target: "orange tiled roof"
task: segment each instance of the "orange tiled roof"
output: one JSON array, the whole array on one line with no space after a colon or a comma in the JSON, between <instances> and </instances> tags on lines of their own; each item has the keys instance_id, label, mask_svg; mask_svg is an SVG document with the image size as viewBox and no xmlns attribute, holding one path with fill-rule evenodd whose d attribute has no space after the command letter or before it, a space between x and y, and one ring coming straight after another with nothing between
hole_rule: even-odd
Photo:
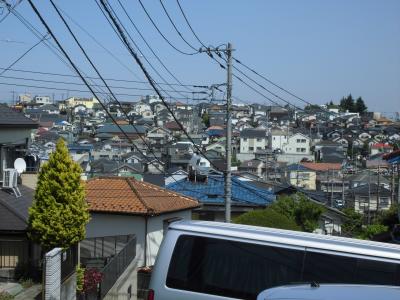
<instances>
[{"instance_id":1,"label":"orange tiled roof","mask_svg":"<svg viewBox=\"0 0 400 300\"><path fill-rule=\"evenodd\" d=\"M199 203L195 200L189 197L164 189L152 184L144 182L140 182L132 178L118 177L101 177L93 179L87 181L86 186L86 198L89 205L89 210L93 212L111 212L133 214L152 215L156 215L169 212L199 207Z\"/></svg>"},{"instance_id":2,"label":"orange tiled roof","mask_svg":"<svg viewBox=\"0 0 400 300\"><path fill-rule=\"evenodd\" d=\"M341 164L339 163L324 163L306 162L302 162L301 165L303 165L305 167L315 171L321 171L336 170L340 170L341 168Z\"/></svg>"}]
</instances>

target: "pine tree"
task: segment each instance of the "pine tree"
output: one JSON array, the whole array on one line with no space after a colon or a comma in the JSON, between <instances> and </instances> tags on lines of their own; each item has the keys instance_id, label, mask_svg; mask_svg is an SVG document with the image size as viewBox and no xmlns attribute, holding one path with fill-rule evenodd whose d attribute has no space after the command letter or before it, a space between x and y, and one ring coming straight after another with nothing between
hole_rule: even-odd
<instances>
[{"instance_id":1,"label":"pine tree","mask_svg":"<svg viewBox=\"0 0 400 300\"><path fill-rule=\"evenodd\" d=\"M85 238L85 226L89 220L88 208L85 199L85 192L84 187L80 179L80 175L82 171L79 165L73 161L63 140L61 138L56 145L56 151L51 154L48 162L44 164L40 172L33 205L29 210L29 235L30 239L40 244L45 251L49 250L55 247L67 248Z\"/></svg>"},{"instance_id":2,"label":"pine tree","mask_svg":"<svg viewBox=\"0 0 400 300\"><path fill-rule=\"evenodd\" d=\"M360 114L365 112L366 110L367 112L367 107L364 102L362 98L360 97L358 98L357 99L355 104L355 108L356 112L360 113Z\"/></svg>"}]
</instances>

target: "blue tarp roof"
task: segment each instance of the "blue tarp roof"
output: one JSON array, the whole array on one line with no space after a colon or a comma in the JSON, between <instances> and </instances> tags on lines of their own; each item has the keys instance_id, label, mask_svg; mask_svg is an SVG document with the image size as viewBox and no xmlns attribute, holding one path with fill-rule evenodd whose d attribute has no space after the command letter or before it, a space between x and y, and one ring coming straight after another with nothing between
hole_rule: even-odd
<instances>
[{"instance_id":1,"label":"blue tarp roof","mask_svg":"<svg viewBox=\"0 0 400 300\"><path fill-rule=\"evenodd\" d=\"M225 202L224 195L224 180L223 176L213 175L208 177L207 182L194 182L183 179L169 184L166 188L194 198L204 204L222 204ZM272 203L275 199L275 196L272 191L254 186L248 182L239 180L236 176L232 176L232 205L248 205L265 206Z\"/></svg>"}]
</instances>

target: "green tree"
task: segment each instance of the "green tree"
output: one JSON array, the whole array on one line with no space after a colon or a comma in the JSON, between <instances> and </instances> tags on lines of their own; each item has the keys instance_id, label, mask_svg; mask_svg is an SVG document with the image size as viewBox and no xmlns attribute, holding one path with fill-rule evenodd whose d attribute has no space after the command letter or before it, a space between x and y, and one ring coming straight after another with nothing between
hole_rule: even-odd
<instances>
[{"instance_id":1,"label":"green tree","mask_svg":"<svg viewBox=\"0 0 400 300\"><path fill-rule=\"evenodd\" d=\"M311 201L303 194L299 193L289 196L283 196L279 197L275 203L271 205L271 208L281 214L285 215L290 219L295 221L298 226L304 231L308 232L312 232L318 227L318 223L321 216L325 209L323 206L318 204Z\"/></svg>"},{"instance_id":2,"label":"green tree","mask_svg":"<svg viewBox=\"0 0 400 300\"><path fill-rule=\"evenodd\" d=\"M363 217L362 214L358 213L353 209L349 208L347 208L342 211L345 213L346 217L346 221L342 224L341 229L343 235L351 237L360 235L362 232L363 221Z\"/></svg>"},{"instance_id":3,"label":"green tree","mask_svg":"<svg viewBox=\"0 0 400 300\"><path fill-rule=\"evenodd\" d=\"M85 226L89 220L89 215L87 205L85 201L85 194L84 187L80 179L80 175L82 171L79 165L73 161L63 140L61 138L56 145L56 151L51 154L48 162L44 164L40 172L37 186L32 207L29 210L29 235L30 239L38 243L47 251L55 247L67 248L85 238Z\"/></svg>"},{"instance_id":4,"label":"green tree","mask_svg":"<svg viewBox=\"0 0 400 300\"><path fill-rule=\"evenodd\" d=\"M253 225L256 226L269 227L283 229L300 231L301 229L294 220L290 219L286 216L270 208L268 208L261 210L256 210L248 212L234 219L233 222L239 224Z\"/></svg>"},{"instance_id":5,"label":"green tree","mask_svg":"<svg viewBox=\"0 0 400 300\"><path fill-rule=\"evenodd\" d=\"M340 105L339 105L342 111L346 111L353 112L355 111L355 103L353 98L351 94L350 93L347 97L343 97L340 102Z\"/></svg>"},{"instance_id":6,"label":"green tree","mask_svg":"<svg viewBox=\"0 0 400 300\"><path fill-rule=\"evenodd\" d=\"M358 97L355 103L355 112L357 112L361 114L367 111L367 107L364 102L362 98L360 97Z\"/></svg>"},{"instance_id":7,"label":"green tree","mask_svg":"<svg viewBox=\"0 0 400 300\"><path fill-rule=\"evenodd\" d=\"M398 205L399 204L396 203L392 204L389 210L382 210L376 218L374 223L383 225L388 227L388 229L393 229L394 225L395 225L400 223L399 217L398 219Z\"/></svg>"},{"instance_id":8,"label":"green tree","mask_svg":"<svg viewBox=\"0 0 400 300\"><path fill-rule=\"evenodd\" d=\"M202 117L203 122L207 128L210 127L210 122L208 113L204 113Z\"/></svg>"},{"instance_id":9,"label":"green tree","mask_svg":"<svg viewBox=\"0 0 400 300\"><path fill-rule=\"evenodd\" d=\"M384 225L378 224L371 224L373 225L368 225L363 228L361 232L357 237L357 238L362 239L371 239L375 236L381 233L387 232L388 231L388 227Z\"/></svg>"}]
</instances>

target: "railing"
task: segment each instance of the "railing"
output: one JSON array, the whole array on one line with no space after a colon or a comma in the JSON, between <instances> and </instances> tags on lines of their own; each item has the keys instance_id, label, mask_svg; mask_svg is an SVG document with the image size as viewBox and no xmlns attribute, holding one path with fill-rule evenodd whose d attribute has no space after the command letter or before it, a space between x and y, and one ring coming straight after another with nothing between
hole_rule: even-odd
<instances>
[{"instance_id":1,"label":"railing","mask_svg":"<svg viewBox=\"0 0 400 300\"><path fill-rule=\"evenodd\" d=\"M104 276L102 281L100 285L100 299L103 299L121 275L136 256L136 237L133 237L117 255L112 258L102 270Z\"/></svg>"},{"instance_id":2,"label":"railing","mask_svg":"<svg viewBox=\"0 0 400 300\"><path fill-rule=\"evenodd\" d=\"M77 264L78 264L78 245L74 245L69 248L68 249L63 251L61 255L61 282L63 282L67 279L75 272Z\"/></svg>"}]
</instances>

